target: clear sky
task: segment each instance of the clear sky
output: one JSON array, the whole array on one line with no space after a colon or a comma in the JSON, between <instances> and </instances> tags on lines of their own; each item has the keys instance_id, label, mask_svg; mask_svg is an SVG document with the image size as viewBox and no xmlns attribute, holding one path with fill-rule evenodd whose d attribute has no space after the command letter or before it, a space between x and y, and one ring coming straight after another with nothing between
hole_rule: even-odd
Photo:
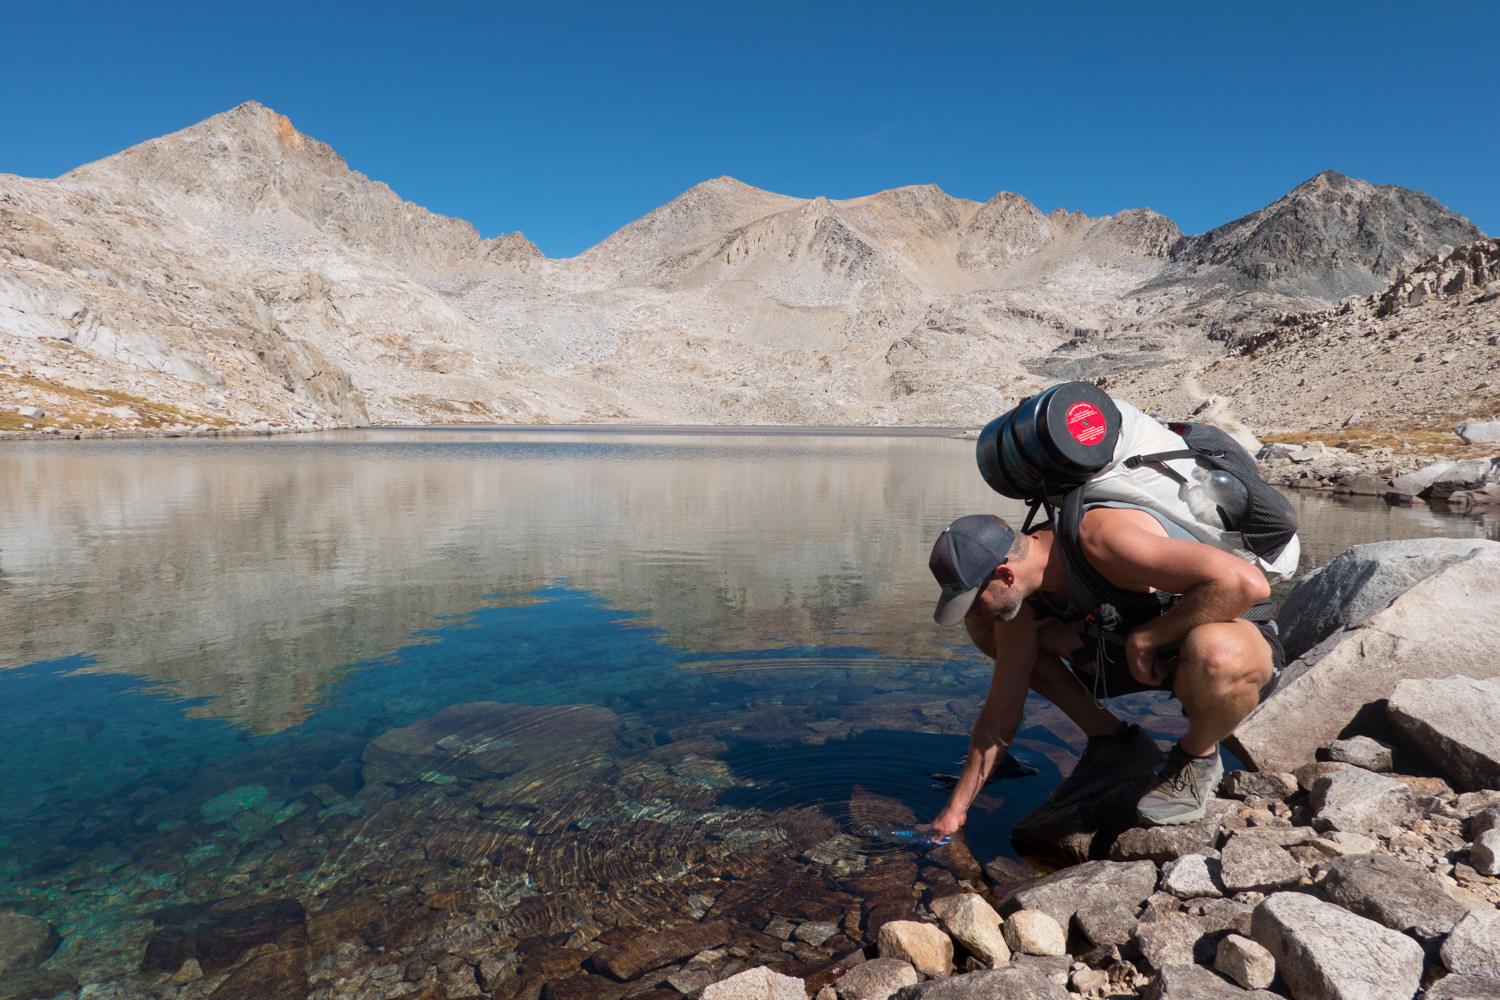
<instances>
[{"instance_id":1,"label":"clear sky","mask_svg":"<svg viewBox=\"0 0 1500 1000\"><path fill-rule=\"evenodd\" d=\"M521 229L550 257L572 256L702 180L724 174L784 195L850 198L902 185L934 183L952 195L984 201L1001 190L1017 191L1045 211L1060 207L1096 215L1149 206L1196 233L1258 209L1324 169L1425 191L1493 235L1500 235L1500 2L1473 2L1043 3L759 2L548 3L214 2L0 0L4 97L0 99L0 172L47 178L254 99L288 116L300 131L331 144L356 169L435 212L467 219L487 237Z\"/></svg>"}]
</instances>

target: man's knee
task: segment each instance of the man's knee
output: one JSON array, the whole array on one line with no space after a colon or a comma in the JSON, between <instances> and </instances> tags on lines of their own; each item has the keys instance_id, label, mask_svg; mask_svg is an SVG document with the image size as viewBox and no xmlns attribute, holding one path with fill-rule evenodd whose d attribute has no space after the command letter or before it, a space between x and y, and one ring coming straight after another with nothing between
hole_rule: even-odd
<instances>
[{"instance_id":1,"label":"man's knee","mask_svg":"<svg viewBox=\"0 0 1500 1000\"><path fill-rule=\"evenodd\" d=\"M1185 638L1180 653L1179 670L1218 688L1246 685L1258 690L1270 680L1273 669L1270 647L1254 625L1242 620L1228 623L1214 623L1197 627Z\"/></svg>"}]
</instances>

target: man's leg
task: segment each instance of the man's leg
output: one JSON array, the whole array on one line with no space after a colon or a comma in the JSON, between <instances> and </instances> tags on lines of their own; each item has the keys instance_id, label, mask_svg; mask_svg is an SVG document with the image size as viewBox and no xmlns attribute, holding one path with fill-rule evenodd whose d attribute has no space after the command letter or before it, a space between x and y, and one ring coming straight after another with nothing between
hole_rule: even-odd
<instances>
[{"instance_id":1,"label":"man's leg","mask_svg":"<svg viewBox=\"0 0 1500 1000\"><path fill-rule=\"evenodd\" d=\"M1173 692L1182 703L1190 721L1188 730L1168 755L1154 785L1139 802L1138 817L1147 824L1172 825L1194 822L1206 814L1207 801L1224 773L1217 746L1258 703L1260 690L1273 676L1272 648L1255 625L1240 619L1230 622L1201 625L1190 632L1181 645Z\"/></svg>"},{"instance_id":2,"label":"man's leg","mask_svg":"<svg viewBox=\"0 0 1500 1000\"><path fill-rule=\"evenodd\" d=\"M1135 783L1152 774L1160 758L1160 751L1149 735L1138 726L1125 724L1113 713L1099 704L1094 695L1063 662L1062 655L1078 652L1079 638L1070 627L1057 623L1050 635L1045 629L1040 637L1042 647L1032 674L1032 690L1052 703L1081 728L1088 739L1081 757L1071 773L1049 796L1050 803L1065 803L1110 796L1112 789L1141 787ZM1119 805L1128 808L1128 799Z\"/></svg>"},{"instance_id":3,"label":"man's leg","mask_svg":"<svg viewBox=\"0 0 1500 1000\"><path fill-rule=\"evenodd\" d=\"M1270 680L1273 671L1271 647L1255 625L1242 619L1233 622L1202 625L1192 630L1182 643L1173 692L1183 706L1189 721L1188 731L1179 741L1184 751L1197 756L1209 755L1258 704L1261 689Z\"/></svg>"},{"instance_id":4,"label":"man's leg","mask_svg":"<svg viewBox=\"0 0 1500 1000\"><path fill-rule=\"evenodd\" d=\"M1031 689L1062 711L1090 738L1112 735L1118 731L1121 721L1114 713L1103 707L1078 676L1063 663L1063 658L1070 658L1082 648L1082 640L1072 626L1052 620L1038 630L1039 655L1032 676Z\"/></svg>"}]
</instances>

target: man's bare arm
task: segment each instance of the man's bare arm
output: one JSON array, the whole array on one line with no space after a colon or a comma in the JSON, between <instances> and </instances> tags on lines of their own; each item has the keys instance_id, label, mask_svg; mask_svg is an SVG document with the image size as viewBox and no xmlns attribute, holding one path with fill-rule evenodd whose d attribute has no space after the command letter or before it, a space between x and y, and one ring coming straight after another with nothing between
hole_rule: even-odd
<instances>
[{"instance_id":1,"label":"man's bare arm","mask_svg":"<svg viewBox=\"0 0 1500 1000\"><path fill-rule=\"evenodd\" d=\"M963 825L969 808L982 790L989 776L1009 748L1019 728L1038 652L1036 628L1034 622L1016 621L999 624L972 615L964 621L977 647L996 660L985 704L974 725L964 766L947 804L932 824L934 832L944 836L951 835Z\"/></svg>"},{"instance_id":2,"label":"man's bare arm","mask_svg":"<svg viewBox=\"0 0 1500 1000\"><path fill-rule=\"evenodd\" d=\"M1133 630L1127 638L1127 657L1133 676L1146 683L1161 683L1170 665L1156 662L1155 650L1179 642L1194 628L1204 624L1232 621L1269 594L1269 585L1259 568L1233 555L1206 544L1166 537L1156 519L1141 511L1102 508L1088 512L1082 541L1089 563L1116 586L1139 591L1158 589L1183 595L1181 600L1164 615Z\"/></svg>"}]
</instances>

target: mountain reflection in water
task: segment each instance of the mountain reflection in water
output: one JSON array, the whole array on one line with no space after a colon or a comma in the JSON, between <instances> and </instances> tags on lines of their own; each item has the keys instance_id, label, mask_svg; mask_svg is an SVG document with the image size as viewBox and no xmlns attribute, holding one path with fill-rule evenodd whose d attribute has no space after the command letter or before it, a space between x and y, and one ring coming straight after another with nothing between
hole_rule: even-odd
<instances>
[{"instance_id":1,"label":"mountain reflection in water","mask_svg":"<svg viewBox=\"0 0 1500 1000\"><path fill-rule=\"evenodd\" d=\"M339 434L324 440L18 445L0 453L0 666L0 736L9 768L0 796L0 907L47 920L62 937L45 969L61 985L175 973L190 953L206 975L224 974L241 961L202 942L349 942L400 954L481 927L495 942L575 967L610 929L722 917L756 930L777 914L838 922L846 939L946 883L985 878L976 863L1008 855L1008 823L1042 799L1073 761L1079 737L1047 704L1031 705L1016 751L1040 773L993 784L976 804L966 844L910 848L871 833L931 818L948 794L931 776L953 770L986 687L989 666L952 631L935 628L926 558L933 536L958 513L988 509L1019 517L974 475L971 444L939 436L522 431ZM1376 537L1483 534L1483 522L1298 496L1313 559ZM1182 730L1174 702L1137 695L1130 711L1164 741Z\"/></svg>"}]
</instances>

